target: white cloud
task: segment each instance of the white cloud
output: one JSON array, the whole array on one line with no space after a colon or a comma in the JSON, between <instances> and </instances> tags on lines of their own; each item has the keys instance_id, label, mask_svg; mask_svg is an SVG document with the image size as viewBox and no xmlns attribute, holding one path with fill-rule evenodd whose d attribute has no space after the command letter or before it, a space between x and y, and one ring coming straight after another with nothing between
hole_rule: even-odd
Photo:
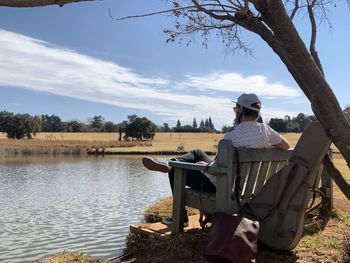
<instances>
[{"instance_id":1,"label":"white cloud","mask_svg":"<svg viewBox=\"0 0 350 263\"><path fill-rule=\"evenodd\" d=\"M277 83L271 83L263 76L251 76L245 77L237 73L218 72L203 76L185 76L183 80L175 83L165 78L151 78L142 76L130 69L117 64L80 54L74 51L60 48L43 41L0 29L0 86L17 87L38 91L47 92L59 95L73 97L78 99L114 105L120 107L140 109L149 111L164 117L164 119L179 119L184 122L191 122L194 116L197 120L210 116L219 125L232 123L233 116L232 105L229 98L236 98L241 92L254 92L261 96L263 100L281 96L291 98L300 99L300 91ZM266 106L264 118L288 115L293 115L293 113Z\"/></svg>"},{"instance_id":2,"label":"white cloud","mask_svg":"<svg viewBox=\"0 0 350 263\"><path fill-rule=\"evenodd\" d=\"M260 96L273 99L282 97L285 98L294 98L300 96L300 91L294 88L286 86L282 84L278 83L269 83L265 76L258 75L245 77L238 73L219 72L215 72L207 76L197 76L187 75L187 81L181 84L183 85L196 88L200 90L225 91L223 92L255 93Z\"/></svg>"}]
</instances>

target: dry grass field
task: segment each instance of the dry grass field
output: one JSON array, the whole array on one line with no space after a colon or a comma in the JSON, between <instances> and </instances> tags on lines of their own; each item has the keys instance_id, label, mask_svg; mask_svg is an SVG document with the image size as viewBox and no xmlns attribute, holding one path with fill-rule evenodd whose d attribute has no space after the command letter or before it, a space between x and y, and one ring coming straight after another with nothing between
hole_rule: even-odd
<instances>
[{"instance_id":1,"label":"dry grass field","mask_svg":"<svg viewBox=\"0 0 350 263\"><path fill-rule=\"evenodd\" d=\"M137 146L143 147L150 146L151 142L148 141L144 142L136 141L117 141L117 133L39 133L32 139L15 140L6 138L5 134L0 133L0 155L23 154L76 154L83 155L90 151L94 151L94 149L103 149L116 147L121 148L129 148Z\"/></svg>"}]
</instances>

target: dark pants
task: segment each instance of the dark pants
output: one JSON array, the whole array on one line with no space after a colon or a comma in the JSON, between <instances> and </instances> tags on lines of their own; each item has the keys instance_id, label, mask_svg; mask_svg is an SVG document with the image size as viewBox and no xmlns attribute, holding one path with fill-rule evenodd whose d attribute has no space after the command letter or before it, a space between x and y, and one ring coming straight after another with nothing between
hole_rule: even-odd
<instances>
[{"instance_id":1,"label":"dark pants","mask_svg":"<svg viewBox=\"0 0 350 263\"><path fill-rule=\"evenodd\" d=\"M199 171L191 170L186 170L186 186L187 186L195 190L206 192L215 193L217 188L211 182L204 174ZM204 161L208 163L212 161L207 155L206 153L201 150L192 150L192 151L176 158L171 160L175 160L184 162L195 163L199 161ZM171 187L172 193L174 188L174 168L171 168L169 175L169 179Z\"/></svg>"}]
</instances>

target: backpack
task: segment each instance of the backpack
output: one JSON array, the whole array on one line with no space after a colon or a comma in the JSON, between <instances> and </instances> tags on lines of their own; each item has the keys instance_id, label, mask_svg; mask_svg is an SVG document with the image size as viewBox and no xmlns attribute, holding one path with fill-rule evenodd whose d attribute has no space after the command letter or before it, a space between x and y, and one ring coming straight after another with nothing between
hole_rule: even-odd
<instances>
[{"instance_id":1,"label":"backpack","mask_svg":"<svg viewBox=\"0 0 350 263\"><path fill-rule=\"evenodd\" d=\"M331 142L322 127L318 122L312 122L305 130L300 138L287 163L281 170L269 178L261 190L242 209L242 213L252 214L258 218L260 223L260 229L258 238L261 243L271 248L281 250L291 250L297 245L301 238L303 232L304 222L304 215L309 203L311 193L316 179L322 165L322 161L330 146Z\"/></svg>"}]
</instances>

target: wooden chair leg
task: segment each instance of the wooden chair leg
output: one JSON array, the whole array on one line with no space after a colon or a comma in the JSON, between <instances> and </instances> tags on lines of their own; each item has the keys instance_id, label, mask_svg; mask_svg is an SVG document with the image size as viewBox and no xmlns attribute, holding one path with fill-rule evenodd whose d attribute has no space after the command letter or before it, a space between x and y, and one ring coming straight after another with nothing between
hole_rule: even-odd
<instances>
[{"instance_id":1,"label":"wooden chair leg","mask_svg":"<svg viewBox=\"0 0 350 263\"><path fill-rule=\"evenodd\" d=\"M175 168L174 188L173 199L172 225L172 234L176 234L183 231L184 220L185 212L185 196L186 174L186 170L179 168Z\"/></svg>"}]
</instances>

